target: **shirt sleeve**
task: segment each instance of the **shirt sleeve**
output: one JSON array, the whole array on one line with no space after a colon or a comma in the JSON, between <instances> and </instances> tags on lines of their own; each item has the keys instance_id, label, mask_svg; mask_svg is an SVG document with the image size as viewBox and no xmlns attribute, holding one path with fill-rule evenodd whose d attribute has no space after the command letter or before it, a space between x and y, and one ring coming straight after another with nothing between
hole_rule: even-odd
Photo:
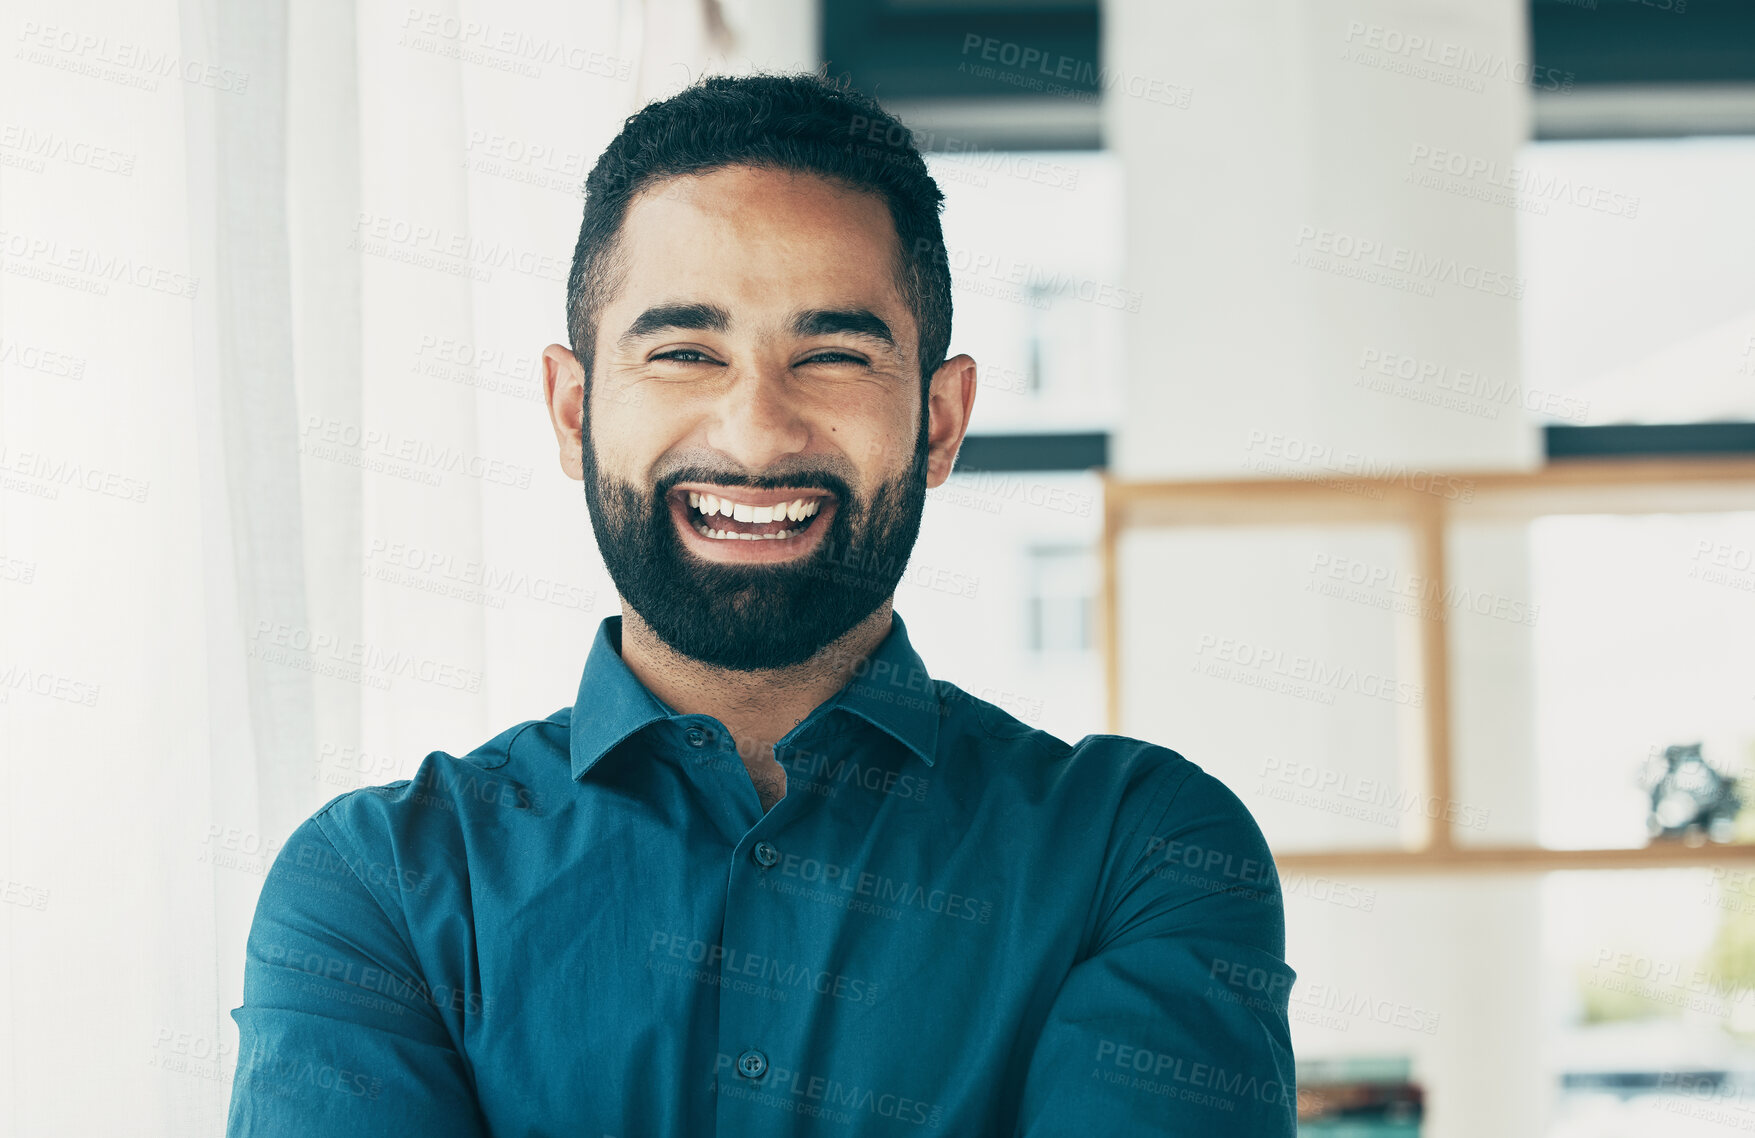
<instances>
[{"instance_id":1,"label":"shirt sleeve","mask_svg":"<svg viewBox=\"0 0 1755 1138\"><path fill-rule=\"evenodd\" d=\"M1287 1007L1295 973L1284 961L1284 918L1279 883L1265 841L1246 807L1220 781L1178 756L1148 808L1111 854L1120 874L1108 880L1091 950L1071 969L1053 1002L1031 1058L1021 1095L1018 1134L1027 1138L1095 1134L1238 1138L1293 1138L1296 1133L1295 1079Z\"/></svg>"},{"instance_id":2,"label":"shirt sleeve","mask_svg":"<svg viewBox=\"0 0 1755 1138\"><path fill-rule=\"evenodd\" d=\"M474 1095L471 1072L457 1051L410 947L405 912L398 898L423 890L421 872L389 857L363 857L327 807L294 831L265 878L247 945L243 1005L231 1013L240 1028L239 1054L226 1131L228 1138L391 1138L486 1138L488 1131Z\"/></svg>"}]
</instances>

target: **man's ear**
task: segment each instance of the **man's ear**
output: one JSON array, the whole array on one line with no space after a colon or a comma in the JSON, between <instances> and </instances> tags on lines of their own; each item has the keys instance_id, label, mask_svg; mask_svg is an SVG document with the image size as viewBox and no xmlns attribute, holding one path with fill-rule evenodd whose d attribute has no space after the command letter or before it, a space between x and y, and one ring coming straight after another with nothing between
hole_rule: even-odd
<instances>
[{"instance_id":1,"label":"man's ear","mask_svg":"<svg viewBox=\"0 0 1755 1138\"><path fill-rule=\"evenodd\" d=\"M934 371L929 384L928 405L928 455L927 486L932 489L942 485L950 475L957 452L968 428L977 386L977 364L968 354L959 354L947 360Z\"/></svg>"},{"instance_id":2,"label":"man's ear","mask_svg":"<svg viewBox=\"0 0 1755 1138\"><path fill-rule=\"evenodd\" d=\"M545 397L559 448L560 465L567 476L575 480L583 481L582 450L582 432L584 428L584 370L572 351L558 344L551 344L542 353Z\"/></svg>"}]
</instances>

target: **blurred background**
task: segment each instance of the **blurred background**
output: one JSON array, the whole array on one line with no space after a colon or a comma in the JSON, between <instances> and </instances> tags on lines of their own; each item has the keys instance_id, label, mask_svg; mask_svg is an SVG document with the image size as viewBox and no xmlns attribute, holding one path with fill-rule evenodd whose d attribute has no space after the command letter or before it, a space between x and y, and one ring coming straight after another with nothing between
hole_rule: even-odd
<instances>
[{"instance_id":1,"label":"blurred background","mask_svg":"<svg viewBox=\"0 0 1755 1138\"><path fill-rule=\"evenodd\" d=\"M618 610L577 485L561 476L541 398L540 350L564 337L564 289L587 170L628 113L706 73L818 68L849 77L909 124L948 197L944 220L956 288L953 348L980 361L980 393L957 475L936 492L896 604L933 672L1068 740L1108 730L1167 744L1219 776L1248 803L1274 846L1285 886L1303 1127L1309 1134L1586 1137L1732 1134L1755 1119L1755 503L1755 6L1730 0L588 0L152 0L4 3L0 92L0 1116L5 1135L220 1133L235 1059L244 939L264 872L293 826L338 793L407 776L430 750L457 752L570 703L596 622Z\"/></svg>"}]
</instances>

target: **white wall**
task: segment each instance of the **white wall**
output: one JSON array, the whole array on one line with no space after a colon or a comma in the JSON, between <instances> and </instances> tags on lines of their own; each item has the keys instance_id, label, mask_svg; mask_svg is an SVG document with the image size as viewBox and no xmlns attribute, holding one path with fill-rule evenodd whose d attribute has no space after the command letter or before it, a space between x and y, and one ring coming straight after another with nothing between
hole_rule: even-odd
<instances>
[{"instance_id":1,"label":"white wall","mask_svg":"<svg viewBox=\"0 0 1755 1138\"><path fill-rule=\"evenodd\" d=\"M1526 135L1531 87L1564 81L1527 70L1522 5L1514 0L1189 3L1185 0L1111 0L1104 7L1104 62L1116 84L1104 101L1106 139L1127 167L1128 283L1144 300L1128 327L1125 404L1115 448L1116 472L1127 478L1315 478L1385 470L1419 480L1425 473L1531 467L1539 461L1539 433L1519 410L1455 394L1459 383L1517 384L1520 293L1514 211L1480 197L1486 169L1508 169ZM1419 792L1418 706L1330 686L1287 691L1262 686L1279 664L1209 669L1225 640L1290 661L1300 656L1422 690L1411 617L1388 610L1389 593L1324 594L1330 566L1355 562L1409 574L1407 543L1386 529L1134 532L1121 545L1124 731L1171 745L1225 779L1255 810L1275 847L1394 845L1415 835L1411 819L1349 816L1336 793L1286 801L1288 764ZM1538 934L1536 881L1355 878L1341 896L1373 899L1370 910L1298 892L1319 883L1288 881L1289 958L1301 977L1294 995L1294 1038L1300 1056L1409 1054L1429 1094L1428 1138L1541 1133L1547 1092L1534 1019ZM1459 777L1454 799L1488 821L1463 839L1532 840L1528 627L1451 615ZM1450 566L1484 587L1527 598L1521 538L1500 536L1454 551ZM1427 1031L1322 1012L1324 994L1416 1008ZM1415 360L1407 377L1373 367L1394 357ZM1445 172L1449 154L1462 155L1461 175Z\"/></svg>"}]
</instances>

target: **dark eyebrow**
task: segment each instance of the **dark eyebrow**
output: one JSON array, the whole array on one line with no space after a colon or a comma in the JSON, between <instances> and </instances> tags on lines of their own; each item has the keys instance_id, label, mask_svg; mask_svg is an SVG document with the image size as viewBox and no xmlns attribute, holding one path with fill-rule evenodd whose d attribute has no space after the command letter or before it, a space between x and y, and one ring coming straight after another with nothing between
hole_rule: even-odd
<instances>
[{"instance_id":1,"label":"dark eyebrow","mask_svg":"<svg viewBox=\"0 0 1755 1138\"><path fill-rule=\"evenodd\" d=\"M637 340L660 331L674 329L725 332L731 324L729 312L719 306L703 303L660 304L641 312L618 340L618 346L625 347Z\"/></svg>"},{"instance_id":2,"label":"dark eyebrow","mask_svg":"<svg viewBox=\"0 0 1755 1138\"><path fill-rule=\"evenodd\" d=\"M727 331L731 324L730 312L719 306L706 303L658 304L640 313L618 340L618 346L625 348L636 341L662 331L679 330ZM869 310L860 308L843 310L804 310L795 314L790 323L790 333L801 338L842 334L874 340L892 349L897 346L888 324Z\"/></svg>"},{"instance_id":3,"label":"dark eyebrow","mask_svg":"<svg viewBox=\"0 0 1755 1138\"><path fill-rule=\"evenodd\" d=\"M880 318L865 308L845 310L808 310L797 313L790 324L793 335L804 337L844 334L876 340L893 349L896 345L888 325Z\"/></svg>"}]
</instances>

